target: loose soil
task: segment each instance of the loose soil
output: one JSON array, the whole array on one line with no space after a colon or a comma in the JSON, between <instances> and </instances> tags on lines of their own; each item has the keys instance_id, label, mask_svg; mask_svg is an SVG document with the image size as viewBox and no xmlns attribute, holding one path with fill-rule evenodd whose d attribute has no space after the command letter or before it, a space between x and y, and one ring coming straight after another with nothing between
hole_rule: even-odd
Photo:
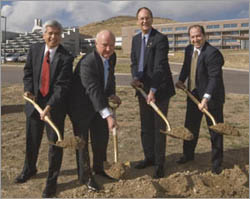
<instances>
[{"instance_id":1,"label":"loose soil","mask_svg":"<svg viewBox=\"0 0 250 199\"><path fill-rule=\"evenodd\" d=\"M117 94L122 98L122 105L116 111L117 119L120 127L117 131L118 135L119 159L118 163L114 164L113 159L113 142L111 134L110 136L108 150L108 160L105 166L107 173L115 177L119 173L120 181L114 182L95 175L96 182L103 188L98 192L91 192L87 190L86 186L78 184L75 157L75 151L72 149L64 149L64 154L62 166L59 178L56 197L61 198L150 198L158 197L162 198L248 198L249 194L249 100L248 95L227 94L224 109L225 121L239 130L241 136L224 136L224 153L223 172L218 175L211 174L211 146L210 139L205 120L202 121L200 135L196 151L195 160L183 165L179 165L175 162L182 156L182 140L167 136L165 171L165 177L161 179L151 179L155 168L151 167L145 169L139 170L134 169L135 163L144 158L140 140L140 130L138 104L132 88L124 87L118 87ZM37 163L38 174L24 184L13 184L15 178L21 171L24 163L25 147L25 116L23 112L23 107L24 101L22 97L23 91L22 85L12 85L14 86L2 87L2 97L1 166L1 198L39 198L45 185L48 167L48 142L45 134L44 134ZM177 95L171 99L168 116L172 128L183 126L185 117L186 102L186 96L181 91L177 91ZM65 138L72 136L72 127L68 117L65 128ZM92 152L90 146L90 155L92 159Z\"/></svg>"}]
</instances>

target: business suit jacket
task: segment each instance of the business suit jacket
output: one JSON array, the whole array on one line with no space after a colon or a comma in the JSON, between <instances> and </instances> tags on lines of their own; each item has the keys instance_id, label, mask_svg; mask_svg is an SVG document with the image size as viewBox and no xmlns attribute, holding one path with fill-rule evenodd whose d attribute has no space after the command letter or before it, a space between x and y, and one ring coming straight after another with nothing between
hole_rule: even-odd
<instances>
[{"instance_id":1,"label":"business suit jacket","mask_svg":"<svg viewBox=\"0 0 250 199\"><path fill-rule=\"evenodd\" d=\"M53 59L52 63L50 63L50 86L48 95L46 97L46 105L50 105L52 110L62 111L62 110L66 111L65 106L65 98L69 90L71 84L72 72L72 67L73 57L66 51L62 45L59 45ZM45 43L42 44L38 43L39 44L31 45L30 49L24 69L24 76L23 80L24 84L24 92L28 91L32 93L36 98L39 105L41 97L39 93L40 85L40 79L44 54L45 47ZM27 116L30 116L33 112L35 110L32 104L28 103L27 102L25 110Z\"/></svg>"},{"instance_id":2,"label":"business suit jacket","mask_svg":"<svg viewBox=\"0 0 250 199\"><path fill-rule=\"evenodd\" d=\"M72 66L73 58L60 44L58 47L50 64L50 86L48 95L43 98L40 92L40 81L42 65L45 47L45 44L36 44L31 46L28 54L27 61L24 68L24 76L23 80L24 84L24 91L30 91L36 98L36 102L44 109L47 104L51 106L50 114L52 120L58 128L63 138L64 126L64 122L66 114L66 96L69 90L72 76ZM40 120L40 116L31 103L27 102L25 107L26 117L26 152L23 173L27 175L36 171L36 164L40 145L42 138L44 127L46 124L47 135L48 139L53 142L57 141L57 136L53 129L46 123ZM53 186L56 184L62 160L62 148L51 145L49 147L49 167L47 179L47 186Z\"/></svg>"},{"instance_id":3,"label":"business suit jacket","mask_svg":"<svg viewBox=\"0 0 250 199\"><path fill-rule=\"evenodd\" d=\"M219 50L212 46L206 41L203 47L202 46L201 52L198 58L197 64L195 81L196 85L195 89L192 91L195 96L200 101L203 97L205 93L210 94L211 98L208 102L208 109L210 113L215 117L216 122L223 122L223 104L225 100L225 94L222 71L222 67L224 63L223 57ZM200 125L203 113L198 109L197 105L188 98L187 101L187 109L185 123L185 127L189 129L194 135L194 139L190 141L184 141L183 148L184 155L189 158L193 158L196 145L198 141ZM209 131L211 136L212 150L212 163L214 167L221 166L223 157L223 136L210 130ZM185 50L185 55L184 62L179 78L180 81L185 82L186 79L189 78L191 63L192 56L194 48L193 45L188 45ZM212 125L211 121L207 116L207 124Z\"/></svg>"},{"instance_id":4,"label":"business suit jacket","mask_svg":"<svg viewBox=\"0 0 250 199\"><path fill-rule=\"evenodd\" d=\"M208 103L208 106L213 108L224 103L225 99L225 92L223 80L222 67L224 63L224 59L222 55L219 50L212 46L206 41L198 58L197 64L195 81L196 85L196 89L201 100L206 92L212 96ZM184 62L179 78L180 81L185 82L186 79L189 78L191 65L191 61L194 48L193 45L188 45L185 50L185 55Z\"/></svg>"},{"instance_id":5,"label":"business suit jacket","mask_svg":"<svg viewBox=\"0 0 250 199\"><path fill-rule=\"evenodd\" d=\"M78 118L83 116L83 112L87 112L89 116L92 115L106 107L108 107L108 97L115 94L115 78L114 73L116 61L116 54L114 53L109 59L109 74L106 87L104 90L104 68L102 60L99 54L95 50L82 58L79 62L74 72L73 77L72 85L70 90L68 109L69 114L78 121Z\"/></svg>"},{"instance_id":6,"label":"business suit jacket","mask_svg":"<svg viewBox=\"0 0 250 199\"><path fill-rule=\"evenodd\" d=\"M161 100L169 98L175 94L175 90L174 88L172 76L169 65L168 60L168 53L169 49L168 38L153 28L152 29L148 39L144 55L144 64L143 77L139 79L144 85L146 92L148 92L150 88L155 88L158 90L155 94L156 100ZM131 60L132 64L131 65L131 69L132 77L134 78L138 77L138 71L140 56L142 36L142 32L133 37L132 41Z\"/></svg>"}]
</instances>

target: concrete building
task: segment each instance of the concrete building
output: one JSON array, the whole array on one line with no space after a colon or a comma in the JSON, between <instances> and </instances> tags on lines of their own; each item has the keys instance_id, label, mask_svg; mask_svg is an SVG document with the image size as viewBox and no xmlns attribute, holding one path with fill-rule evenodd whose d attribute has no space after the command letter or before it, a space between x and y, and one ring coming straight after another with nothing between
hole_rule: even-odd
<instances>
[{"instance_id":1,"label":"concrete building","mask_svg":"<svg viewBox=\"0 0 250 199\"><path fill-rule=\"evenodd\" d=\"M170 51L183 51L185 47L189 44L188 27L195 24L203 25L207 34L207 40L213 45L220 49L238 49L249 48L249 21L248 17L243 19L226 20L208 21L186 22L180 23L158 24L153 24L153 27L162 33L168 36ZM136 25L131 27L122 27L122 48L124 54L130 54L132 37L140 31Z\"/></svg>"}]
</instances>

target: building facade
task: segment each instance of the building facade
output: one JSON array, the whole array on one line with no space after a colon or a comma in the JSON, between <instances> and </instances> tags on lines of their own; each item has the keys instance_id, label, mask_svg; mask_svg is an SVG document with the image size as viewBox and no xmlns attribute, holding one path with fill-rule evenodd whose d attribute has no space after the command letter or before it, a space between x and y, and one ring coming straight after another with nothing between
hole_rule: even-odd
<instances>
[{"instance_id":1,"label":"building facade","mask_svg":"<svg viewBox=\"0 0 250 199\"><path fill-rule=\"evenodd\" d=\"M207 36L207 40L214 46L220 49L236 49L249 48L249 21L248 17L243 19L226 20L208 21L203 21L179 23L159 24L153 24L153 27L162 33L168 36L170 51L183 51L189 43L188 29L190 25L198 24L204 26ZM131 50L131 45L132 37L140 31L136 26L130 27L122 27L122 37L123 41L122 44L123 54L129 54Z\"/></svg>"}]
</instances>

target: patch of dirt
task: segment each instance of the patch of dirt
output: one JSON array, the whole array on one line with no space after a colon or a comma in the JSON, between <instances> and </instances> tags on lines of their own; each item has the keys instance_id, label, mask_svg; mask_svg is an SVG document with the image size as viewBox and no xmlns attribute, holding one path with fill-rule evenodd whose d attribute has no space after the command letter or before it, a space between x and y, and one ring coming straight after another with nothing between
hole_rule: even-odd
<instances>
[{"instance_id":1,"label":"patch of dirt","mask_svg":"<svg viewBox=\"0 0 250 199\"><path fill-rule=\"evenodd\" d=\"M118 134L119 159L118 163L114 163L113 139L110 135L108 150L108 160L105 166L106 171L112 176L120 179L117 183L99 176L95 176L96 181L103 189L97 193L88 191L85 185L79 185L77 177L75 154L75 149L65 149L61 171L58 180L57 197L62 198L180 198L248 198L249 194L249 103L248 95L227 94L224 112L226 122L236 127L240 132L241 137L233 136L224 136L224 155L223 170L220 175L215 175L211 173L211 147L210 138L205 121L202 122L200 135L196 150L195 160L183 165L178 165L176 162L182 154L182 140L167 136L165 171L165 177L161 179L151 179L155 168L151 167L145 169L139 170L134 169L135 163L144 158L141 144L138 105L132 88L122 88L118 87L117 93L123 101L121 106L117 109L116 114L120 128L116 130ZM2 115L1 148L1 198L40 198L44 188L47 175L48 163L48 144L46 133L44 134L37 163L38 174L24 184L13 184L15 178L21 171L24 163L25 147L25 115L18 107L15 112L12 110L8 113ZM183 126L185 117L186 96L177 90L177 95L171 99L168 117L172 128ZM2 106L13 106L25 103L22 97L23 89L21 85L15 85L2 88ZM68 117L65 126L65 139L72 136L72 127ZM90 155L92 159L92 152L90 146Z\"/></svg>"}]
</instances>

